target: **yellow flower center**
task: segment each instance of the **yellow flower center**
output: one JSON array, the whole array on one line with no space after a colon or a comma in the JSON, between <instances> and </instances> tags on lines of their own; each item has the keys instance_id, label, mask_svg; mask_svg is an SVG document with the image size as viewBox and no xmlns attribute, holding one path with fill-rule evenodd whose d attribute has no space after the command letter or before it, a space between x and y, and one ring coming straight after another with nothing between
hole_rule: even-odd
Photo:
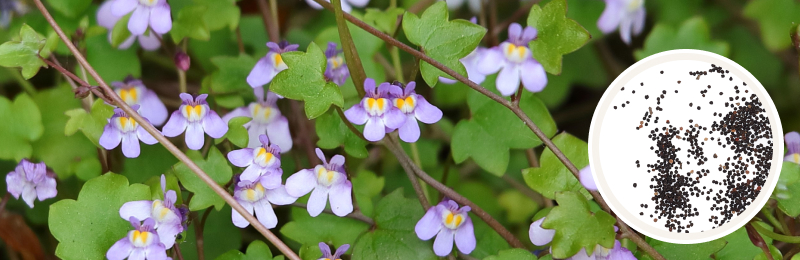
<instances>
[{"instance_id":1,"label":"yellow flower center","mask_svg":"<svg viewBox=\"0 0 800 260\"><path fill-rule=\"evenodd\" d=\"M145 231L134 230L131 234L130 240L135 247L146 247L150 245L153 239L149 232Z\"/></svg>"},{"instance_id":2,"label":"yellow flower center","mask_svg":"<svg viewBox=\"0 0 800 260\"><path fill-rule=\"evenodd\" d=\"M258 165L262 167L266 167L273 164L275 162L276 158L272 153L268 152L265 148L261 147L254 149L254 160Z\"/></svg>"},{"instance_id":3,"label":"yellow flower center","mask_svg":"<svg viewBox=\"0 0 800 260\"><path fill-rule=\"evenodd\" d=\"M335 69L341 67L344 63L344 62L343 58L339 56L335 56L328 59L329 62L333 69Z\"/></svg>"},{"instance_id":4,"label":"yellow flower center","mask_svg":"<svg viewBox=\"0 0 800 260\"><path fill-rule=\"evenodd\" d=\"M315 171L317 175L317 179L318 183L323 185L324 186L329 187L334 183L340 178L340 174L336 171L331 171L327 170L324 166L318 165L315 169Z\"/></svg>"},{"instance_id":5,"label":"yellow flower center","mask_svg":"<svg viewBox=\"0 0 800 260\"><path fill-rule=\"evenodd\" d=\"M384 114L388 108L386 105L388 103L387 99L383 98L367 98L365 103L364 101L364 108L370 116L379 116Z\"/></svg>"},{"instance_id":6,"label":"yellow flower center","mask_svg":"<svg viewBox=\"0 0 800 260\"><path fill-rule=\"evenodd\" d=\"M158 222L172 222L180 217L171 210L163 205L163 202L160 200L154 200L152 204L152 210L151 217L155 219Z\"/></svg>"},{"instance_id":7,"label":"yellow flower center","mask_svg":"<svg viewBox=\"0 0 800 260\"><path fill-rule=\"evenodd\" d=\"M182 113L187 120L191 122L195 122L200 120L206 115L207 111L207 110L206 106L202 105L183 105L182 110L181 108Z\"/></svg>"},{"instance_id":8,"label":"yellow flower center","mask_svg":"<svg viewBox=\"0 0 800 260\"><path fill-rule=\"evenodd\" d=\"M642 7L644 3L644 0L629 0L627 6L628 12L632 12Z\"/></svg>"},{"instance_id":9,"label":"yellow flower center","mask_svg":"<svg viewBox=\"0 0 800 260\"><path fill-rule=\"evenodd\" d=\"M265 189L261 184L260 182L257 182L255 186L252 188L246 189L244 192L244 199L250 202L255 202L260 200L264 198L265 194Z\"/></svg>"},{"instance_id":10,"label":"yellow flower center","mask_svg":"<svg viewBox=\"0 0 800 260\"><path fill-rule=\"evenodd\" d=\"M507 42L501 43L501 48L507 60L517 63L523 62L527 57L531 56L530 51L527 46L518 46L514 44Z\"/></svg>"},{"instance_id":11,"label":"yellow flower center","mask_svg":"<svg viewBox=\"0 0 800 260\"><path fill-rule=\"evenodd\" d=\"M413 95L405 98L397 98L394 100L395 106L405 113L409 113L413 112L416 105L416 97Z\"/></svg>"},{"instance_id":12,"label":"yellow flower center","mask_svg":"<svg viewBox=\"0 0 800 260\"><path fill-rule=\"evenodd\" d=\"M264 106L259 103L251 103L249 106L253 120L257 123L264 124L272 122L279 114L279 111L275 110L272 106Z\"/></svg>"},{"instance_id":13,"label":"yellow flower center","mask_svg":"<svg viewBox=\"0 0 800 260\"><path fill-rule=\"evenodd\" d=\"M465 218L466 217L462 214L454 213L452 211L448 210L444 210L442 213L442 221L445 226L450 229L456 229L461 225L462 225Z\"/></svg>"},{"instance_id":14,"label":"yellow flower center","mask_svg":"<svg viewBox=\"0 0 800 260\"><path fill-rule=\"evenodd\" d=\"M141 89L140 91L137 86L132 88L124 89L118 89L116 93L120 96L123 101L129 105L139 104L140 100L140 95Z\"/></svg>"},{"instance_id":15,"label":"yellow flower center","mask_svg":"<svg viewBox=\"0 0 800 260\"><path fill-rule=\"evenodd\" d=\"M135 131L138 126L138 124L133 118L129 117L125 117L121 116L116 118L116 122L115 122L118 129L125 133Z\"/></svg>"},{"instance_id":16,"label":"yellow flower center","mask_svg":"<svg viewBox=\"0 0 800 260\"><path fill-rule=\"evenodd\" d=\"M277 68L276 69L276 70L281 71L287 69L288 67L282 58L281 54L273 52L269 54L269 58L271 59L273 67Z\"/></svg>"},{"instance_id":17,"label":"yellow flower center","mask_svg":"<svg viewBox=\"0 0 800 260\"><path fill-rule=\"evenodd\" d=\"M146 6L152 6L156 4L158 0L139 0L139 3Z\"/></svg>"}]
</instances>

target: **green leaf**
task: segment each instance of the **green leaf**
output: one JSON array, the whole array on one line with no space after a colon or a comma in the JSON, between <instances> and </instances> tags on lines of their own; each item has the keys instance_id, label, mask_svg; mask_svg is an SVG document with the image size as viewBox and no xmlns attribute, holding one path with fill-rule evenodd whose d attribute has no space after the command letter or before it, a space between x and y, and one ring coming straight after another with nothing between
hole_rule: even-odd
<instances>
[{"instance_id":1,"label":"green leaf","mask_svg":"<svg viewBox=\"0 0 800 260\"><path fill-rule=\"evenodd\" d=\"M217 144L221 143L223 140L227 139L233 144L238 147L246 147L249 141L249 135L247 129L243 125L251 121L253 119L249 117L233 117L228 123L229 131L221 138L215 140Z\"/></svg>"},{"instance_id":2,"label":"green leaf","mask_svg":"<svg viewBox=\"0 0 800 260\"><path fill-rule=\"evenodd\" d=\"M188 190L195 194L189 204L189 209L192 211L202 210L214 205L218 212L225 204L225 200L217 194L190 169L184 163L180 162L174 165L174 171L183 186ZM208 153L208 158L204 161L200 152L191 150L187 152L187 156L192 160L219 185L223 185L232 179L232 171L226 159L223 155L216 147L212 146Z\"/></svg>"},{"instance_id":3,"label":"green leaf","mask_svg":"<svg viewBox=\"0 0 800 260\"><path fill-rule=\"evenodd\" d=\"M321 148L326 149L334 149L338 147L343 146L346 153L357 158L367 158L368 152L366 148L367 142L359 137L348 128L337 112L331 110L322 115L315 120L315 128L319 139L316 144Z\"/></svg>"},{"instance_id":4,"label":"green leaf","mask_svg":"<svg viewBox=\"0 0 800 260\"><path fill-rule=\"evenodd\" d=\"M606 248L611 248L614 246L615 236L614 226L615 220L611 215L604 211L599 211L593 214L589 208L589 203L584 196L579 193L570 191L556 193L555 199L559 205L551 210L542 224L543 228L557 230L551 244L552 255L556 258L566 258L574 255L579 252L581 248L585 248L586 253L590 255L598 244Z\"/></svg>"},{"instance_id":5,"label":"green leaf","mask_svg":"<svg viewBox=\"0 0 800 260\"><path fill-rule=\"evenodd\" d=\"M735 26L725 33L725 39L731 44L731 52L730 58L753 74L765 88L771 90L784 85L781 81L783 78L783 64L779 58L771 52L751 33L743 26Z\"/></svg>"},{"instance_id":6,"label":"green leaf","mask_svg":"<svg viewBox=\"0 0 800 260\"><path fill-rule=\"evenodd\" d=\"M358 203L360 211L367 216L373 216L375 200L384 188L385 184L385 177L381 176L381 177L376 176L372 171L360 171L352 180L353 190L355 199Z\"/></svg>"},{"instance_id":7,"label":"green leaf","mask_svg":"<svg viewBox=\"0 0 800 260\"><path fill-rule=\"evenodd\" d=\"M743 11L743 16L750 19L756 20L760 26L761 38L768 49L772 51L778 51L786 48L791 45L791 40L788 34L789 29L800 20L796 13L800 13L800 4L792 0L756 0L748 2Z\"/></svg>"},{"instance_id":8,"label":"green leaf","mask_svg":"<svg viewBox=\"0 0 800 260\"><path fill-rule=\"evenodd\" d=\"M42 117L39 108L27 94L21 93L12 102L4 96L0 96L0 122L5 122L5 126L0 128L0 159L14 160L18 161L24 158L29 158L32 153L32 143L40 138L44 131L44 127L42 123Z\"/></svg>"},{"instance_id":9,"label":"green leaf","mask_svg":"<svg viewBox=\"0 0 800 260\"><path fill-rule=\"evenodd\" d=\"M137 78L141 76L141 64L137 52L137 48L130 48L126 50L119 50L111 46L108 42L107 35L104 34L86 38L86 59L106 82L123 81L128 75ZM89 83L93 85L99 85L90 76Z\"/></svg>"},{"instance_id":10,"label":"green leaf","mask_svg":"<svg viewBox=\"0 0 800 260\"><path fill-rule=\"evenodd\" d=\"M263 241L257 240L250 243L246 250L246 254L243 253L237 250L233 250L229 251L222 255L216 258L216 260L253 260L272 259L272 254L269 247Z\"/></svg>"},{"instance_id":11,"label":"green leaf","mask_svg":"<svg viewBox=\"0 0 800 260\"><path fill-rule=\"evenodd\" d=\"M170 32L174 42L179 42L186 37L199 40L206 41L210 40L210 31L205 21L205 17L207 13L214 13L212 12L207 12L209 8L203 5L192 5L183 8L178 12L177 17L173 22L173 26Z\"/></svg>"},{"instance_id":12,"label":"green leaf","mask_svg":"<svg viewBox=\"0 0 800 260\"><path fill-rule=\"evenodd\" d=\"M292 207L291 212L291 221L287 223L280 229L280 233L290 239L302 244L311 244L315 245L321 242L332 244L337 247L343 244L353 244L360 235L369 229L369 225L358 220L348 218L344 218L329 214L321 214L316 217L311 217L305 208Z\"/></svg>"},{"instance_id":13,"label":"green leaf","mask_svg":"<svg viewBox=\"0 0 800 260\"><path fill-rule=\"evenodd\" d=\"M223 29L227 26L230 30L234 30L238 27L241 13L240 9L236 4L237 0L195 0L195 5L202 5L207 7L207 10L213 10L213 12L205 12L203 19L209 30L212 31Z\"/></svg>"},{"instance_id":14,"label":"green leaf","mask_svg":"<svg viewBox=\"0 0 800 260\"><path fill-rule=\"evenodd\" d=\"M498 198L498 204L506 210L506 217L510 223L514 223L523 224L529 222L534 213L539 210L540 206L529 197L516 190L506 190Z\"/></svg>"},{"instance_id":15,"label":"green leaf","mask_svg":"<svg viewBox=\"0 0 800 260\"><path fill-rule=\"evenodd\" d=\"M179 160L167 150L163 145L159 144L150 145L140 144L141 153L139 157L135 158L125 158L123 164L121 173L127 177L133 182L143 182L153 177L159 176L170 170Z\"/></svg>"},{"instance_id":16,"label":"green leaf","mask_svg":"<svg viewBox=\"0 0 800 260\"><path fill-rule=\"evenodd\" d=\"M513 249L509 249L500 251L497 255L490 256L482 259L485 260L537 260L537 257L528 251L524 249L515 248Z\"/></svg>"},{"instance_id":17,"label":"green leaf","mask_svg":"<svg viewBox=\"0 0 800 260\"><path fill-rule=\"evenodd\" d=\"M423 48L425 54L462 75L466 75L466 70L459 60L467 55L475 49L486 32L485 28L465 20L458 19L450 21L446 3L438 2L425 10L421 16L408 12L403 17L402 27L409 41ZM423 78L428 85L435 86L440 76L453 79L442 71L425 62L420 61L419 68Z\"/></svg>"},{"instance_id":18,"label":"green leaf","mask_svg":"<svg viewBox=\"0 0 800 260\"><path fill-rule=\"evenodd\" d=\"M310 120L323 115L331 105L335 105L339 107L344 107L344 101L339 86L331 82L326 82L324 75L325 68L327 64L327 60L322 51L313 41L308 47L306 52L290 52L280 55L289 68L275 75L275 77L270 86L270 90L289 99L299 100L304 101L306 115Z\"/></svg>"},{"instance_id":19,"label":"green leaf","mask_svg":"<svg viewBox=\"0 0 800 260\"><path fill-rule=\"evenodd\" d=\"M90 0L46 0L48 6L66 16L70 18L76 18L84 12L89 6L93 2Z\"/></svg>"},{"instance_id":20,"label":"green leaf","mask_svg":"<svg viewBox=\"0 0 800 260\"><path fill-rule=\"evenodd\" d=\"M711 255L723 248L726 244L726 242L723 238L704 243L694 244L674 244L661 241L647 237L645 241L649 244L667 259L695 259L699 260L708 259L712 259ZM741 257L736 259L742 259Z\"/></svg>"},{"instance_id":21,"label":"green leaf","mask_svg":"<svg viewBox=\"0 0 800 260\"><path fill-rule=\"evenodd\" d=\"M783 162L778 182L774 191L773 190L772 198L778 202L778 208L793 218L797 217L800 213L800 203L798 203L798 198L800 198L800 165L790 162Z\"/></svg>"},{"instance_id":22,"label":"green leaf","mask_svg":"<svg viewBox=\"0 0 800 260\"><path fill-rule=\"evenodd\" d=\"M128 39L132 35L130 31L127 26L132 13L130 13L120 18L111 30L111 45L116 48Z\"/></svg>"},{"instance_id":23,"label":"green leaf","mask_svg":"<svg viewBox=\"0 0 800 260\"><path fill-rule=\"evenodd\" d=\"M234 225L231 220L231 214L232 210L230 206L224 205L221 211L217 211L211 210L203 227L203 252L206 259L214 259L232 250L238 250L242 245L242 230ZM181 249L183 259L198 259L197 241L195 233L196 229L195 226L200 221L192 222L192 226L188 226L184 234L186 238L183 243L177 244ZM203 212L197 212L197 217L202 217Z\"/></svg>"},{"instance_id":24,"label":"green leaf","mask_svg":"<svg viewBox=\"0 0 800 260\"><path fill-rule=\"evenodd\" d=\"M476 247L474 251L470 253L470 255L477 258L481 258L489 256L503 250L506 250L511 248L507 241L501 237L498 233L482 220L471 213L470 217L473 221L475 237L476 237Z\"/></svg>"},{"instance_id":25,"label":"green leaf","mask_svg":"<svg viewBox=\"0 0 800 260\"><path fill-rule=\"evenodd\" d=\"M396 29L397 18L405 12L404 8L395 7L393 8L389 8L385 11L375 8L367 8L363 19L365 22L370 24L382 32L392 35Z\"/></svg>"},{"instance_id":26,"label":"green leaf","mask_svg":"<svg viewBox=\"0 0 800 260\"><path fill-rule=\"evenodd\" d=\"M778 259L783 259L783 256L780 250L774 246L773 245L769 245L768 247L772 256L769 259L763 251L759 254L754 257L753 260L759 260Z\"/></svg>"},{"instance_id":27,"label":"green leaf","mask_svg":"<svg viewBox=\"0 0 800 260\"><path fill-rule=\"evenodd\" d=\"M211 62L219 69L208 77L205 78L209 80L209 87L213 94L233 94L248 93L252 96L253 89L245 80L256 63L256 60L245 54L241 54L235 57L221 56L211 58Z\"/></svg>"},{"instance_id":28,"label":"green leaf","mask_svg":"<svg viewBox=\"0 0 800 260\"><path fill-rule=\"evenodd\" d=\"M43 161L58 175L59 179L65 179L81 170L85 180L101 174L101 166L97 156L97 148L85 137L80 135L66 136L63 130L70 118L64 113L74 108L80 109L81 101L75 98L70 86L63 84L57 87L40 91L32 98L39 107L45 108L41 115L44 131L39 139L33 143L33 152L32 156L38 160Z\"/></svg>"},{"instance_id":29,"label":"green leaf","mask_svg":"<svg viewBox=\"0 0 800 260\"><path fill-rule=\"evenodd\" d=\"M723 238L728 244L721 250L715 254L715 259L720 260L750 259L763 252L761 248L755 246L750 240L745 227L741 227L741 228ZM762 235L767 245L772 244L772 238ZM760 225L772 231L772 227L762 222L755 222Z\"/></svg>"},{"instance_id":30,"label":"green leaf","mask_svg":"<svg viewBox=\"0 0 800 260\"><path fill-rule=\"evenodd\" d=\"M46 66L39 56L40 51L43 49L46 43L46 38L38 33L32 28L24 23L19 32L19 37L14 40L3 43L0 47L0 66L7 67L20 67L22 70L22 75L25 79L29 79L35 75L41 67Z\"/></svg>"},{"instance_id":31,"label":"green leaf","mask_svg":"<svg viewBox=\"0 0 800 260\"><path fill-rule=\"evenodd\" d=\"M727 43L722 41L713 41L711 38L709 28L705 21L702 17L695 17L682 23L678 29L666 24L656 24L645 41L643 49L635 51L634 56L639 60L643 59L651 55L661 52L676 49L694 49L703 50L716 53L725 56L729 53L729 47Z\"/></svg>"},{"instance_id":32,"label":"green leaf","mask_svg":"<svg viewBox=\"0 0 800 260\"><path fill-rule=\"evenodd\" d=\"M129 185L128 180L123 176L112 173L107 173L86 182L83 186L77 200L66 199L53 204L50 209L48 226L53 235L59 242L55 254L61 259L103 259L108 249L117 241L124 238L129 230L133 229L129 222L119 217L119 210L125 202L140 200L146 200L150 198L150 189L146 185L138 184Z\"/></svg>"},{"instance_id":33,"label":"green leaf","mask_svg":"<svg viewBox=\"0 0 800 260\"><path fill-rule=\"evenodd\" d=\"M588 87L594 89L605 89L608 85L608 75L596 48L582 48L563 58L563 69L561 74L548 76L548 80L547 87L541 92L536 93L536 96L546 104L548 108L554 108L559 106L565 102L569 96L574 86L579 86ZM593 0L589 2L595 3Z\"/></svg>"},{"instance_id":34,"label":"green leaf","mask_svg":"<svg viewBox=\"0 0 800 260\"><path fill-rule=\"evenodd\" d=\"M530 42L529 46L533 53L534 58L541 63L547 72L557 75L561 73L562 67L562 56L577 50L588 42L591 37L587 30L575 21L566 17L567 7L567 0L556 0L548 3L543 8L538 5L532 7L527 20L528 25L538 30L538 36L536 40Z\"/></svg>"},{"instance_id":35,"label":"green leaf","mask_svg":"<svg viewBox=\"0 0 800 260\"><path fill-rule=\"evenodd\" d=\"M462 120L456 126L452 138L451 146L453 151L453 157L456 163L460 163L471 157L482 168L495 175L502 176L508 167L510 149L527 149L542 145L541 140L511 111L502 105L475 91L471 91L468 95L469 108L472 113L472 118L468 120ZM543 132L549 137L556 133L556 125L542 101L529 92L524 92L520 102L520 106L527 116L532 119ZM487 78L487 82L494 84L494 76ZM495 91L493 86L486 88Z\"/></svg>"},{"instance_id":36,"label":"green leaf","mask_svg":"<svg viewBox=\"0 0 800 260\"><path fill-rule=\"evenodd\" d=\"M583 187L578 180L555 155L550 149L546 148L540 158L540 167L524 169L522 174L528 186L537 191L547 198L554 198L557 192L566 191L577 191L585 195L587 199L591 199L590 194ZM561 133L551 140L578 169L585 167L589 164L587 143L567 133Z\"/></svg>"},{"instance_id":37,"label":"green leaf","mask_svg":"<svg viewBox=\"0 0 800 260\"><path fill-rule=\"evenodd\" d=\"M418 201L403 197L402 189L398 189L381 199L375 209L375 220L377 228L362 235L356 242L352 250L352 260L371 259L399 260L412 259L438 259L432 251L432 241L422 241L416 236L414 229L416 222L423 216L423 211Z\"/></svg>"},{"instance_id":38,"label":"green leaf","mask_svg":"<svg viewBox=\"0 0 800 260\"><path fill-rule=\"evenodd\" d=\"M91 114L86 112L83 108L78 108L66 111L63 113L69 117L69 119L66 123L64 132L66 136L71 136L79 130L94 144L99 148L105 149L99 145L99 140L105 126L108 122L107 120L112 116L114 107L105 103L102 99L96 99L91 108Z\"/></svg>"}]
</instances>

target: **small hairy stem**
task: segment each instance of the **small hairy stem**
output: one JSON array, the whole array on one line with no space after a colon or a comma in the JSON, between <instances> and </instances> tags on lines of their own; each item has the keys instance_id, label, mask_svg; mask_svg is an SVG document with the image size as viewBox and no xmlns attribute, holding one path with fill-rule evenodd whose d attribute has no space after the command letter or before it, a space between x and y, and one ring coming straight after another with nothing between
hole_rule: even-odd
<instances>
[{"instance_id":1,"label":"small hairy stem","mask_svg":"<svg viewBox=\"0 0 800 260\"><path fill-rule=\"evenodd\" d=\"M277 34L280 35L280 31L279 29L280 25L278 11L277 0L269 0L271 19L272 24L276 27L278 32Z\"/></svg>"},{"instance_id":2,"label":"small hairy stem","mask_svg":"<svg viewBox=\"0 0 800 260\"><path fill-rule=\"evenodd\" d=\"M512 95L512 105L517 108L519 108L519 105L521 97L523 90L523 86L520 84L516 93L513 97Z\"/></svg>"},{"instance_id":3,"label":"small hairy stem","mask_svg":"<svg viewBox=\"0 0 800 260\"><path fill-rule=\"evenodd\" d=\"M794 235L791 228L790 229L787 223L787 215L786 217L782 210L776 210L777 219L779 220L779 223L781 223L781 229L786 231L784 234L791 236Z\"/></svg>"},{"instance_id":4,"label":"small hairy stem","mask_svg":"<svg viewBox=\"0 0 800 260\"><path fill-rule=\"evenodd\" d=\"M62 74L75 81L82 86L88 87L92 86L91 85L73 73L68 70L67 70L60 65L50 61L50 60L39 57L43 61L49 66L57 70Z\"/></svg>"},{"instance_id":5,"label":"small hairy stem","mask_svg":"<svg viewBox=\"0 0 800 260\"><path fill-rule=\"evenodd\" d=\"M186 75L185 71L181 70L182 69L177 69L178 76L179 80L179 89L180 93L187 93L187 84Z\"/></svg>"},{"instance_id":6,"label":"small hairy stem","mask_svg":"<svg viewBox=\"0 0 800 260\"><path fill-rule=\"evenodd\" d=\"M6 204L10 197L10 193L6 192L1 201L0 202L0 211L1 213L4 209Z\"/></svg>"},{"instance_id":7,"label":"small hairy stem","mask_svg":"<svg viewBox=\"0 0 800 260\"><path fill-rule=\"evenodd\" d=\"M199 260L204 260L204 238L203 240L204 225L207 218L211 211L211 208L207 208L209 209L206 209L200 221L194 223L196 242L197 251Z\"/></svg>"},{"instance_id":8,"label":"small hairy stem","mask_svg":"<svg viewBox=\"0 0 800 260\"><path fill-rule=\"evenodd\" d=\"M294 260L300 260L299 256L295 253L273 233L264 226L251 214L236 201L225 189L221 187L184 153L173 144L152 125L147 122L140 114L124 102L120 98L97 73L78 49L72 43L69 38L63 31L43 4L41 0L33 0L37 7L60 38L73 54L77 60L98 83L104 92L108 93L111 100L110 104L115 104L138 122L149 133L155 138L169 151L188 167L191 170L217 194L225 200L232 208L238 212L257 230L283 253L288 258Z\"/></svg>"},{"instance_id":9,"label":"small hairy stem","mask_svg":"<svg viewBox=\"0 0 800 260\"><path fill-rule=\"evenodd\" d=\"M375 225L375 221L371 218L365 215L359 211L357 210L356 210L351 213L345 216L344 217L353 219L361 221L373 226ZM306 204L300 203L293 203L289 205L296 207L305 208L308 206ZM327 214L335 215L331 210L327 209L326 209L322 211Z\"/></svg>"},{"instance_id":10,"label":"small hairy stem","mask_svg":"<svg viewBox=\"0 0 800 260\"><path fill-rule=\"evenodd\" d=\"M341 7L341 0L331 0L334 8L333 10L336 18L337 27L345 58L352 80L360 97L365 95L363 84L366 77L361 61L358 55L348 27L344 17L344 13ZM397 76L401 78L401 75Z\"/></svg>"},{"instance_id":11,"label":"small hairy stem","mask_svg":"<svg viewBox=\"0 0 800 260\"><path fill-rule=\"evenodd\" d=\"M783 234L787 234L786 230L783 229L783 227L779 221L772 214L767 207L765 207L761 209L762 216L763 214L769 222L781 233Z\"/></svg>"},{"instance_id":12,"label":"small hairy stem","mask_svg":"<svg viewBox=\"0 0 800 260\"><path fill-rule=\"evenodd\" d=\"M525 246L509 231L489 214L480 207L471 201L445 185L439 182L417 167L403 150L397 141L393 136L389 136L389 140L385 142L392 153L397 157L404 169L409 168L405 171L415 173L418 177L449 198L462 205L470 206L472 210L471 211L485 222L510 244L512 247L521 248L525 248Z\"/></svg>"}]
</instances>

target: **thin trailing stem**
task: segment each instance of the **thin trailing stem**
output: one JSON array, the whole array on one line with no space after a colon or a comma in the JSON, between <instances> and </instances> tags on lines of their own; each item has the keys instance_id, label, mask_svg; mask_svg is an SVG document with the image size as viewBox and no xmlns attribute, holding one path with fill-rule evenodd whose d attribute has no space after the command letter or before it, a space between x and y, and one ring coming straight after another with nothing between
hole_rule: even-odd
<instances>
[{"instance_id":1,"label":"thin trailing stem","mask_svg":"<svg viewBox=\"0 0 800 260\"><path fill-rule=\"evenodd\" d=\"M175 259L179 260L183 260L183 257L179 246L176 245L174 246L173 247Z\"/></svg>"},{"instance_id":2,"label":"thin trailing stem","mask_svg":"<svg viewBox=\"0 0 800 260\"><path fill-rule=\"evenodd\" d=\"M79 78L74 74L61 66L46 59L41 59L49 66L54 68L60 72L64 75L76 81L83 87L87 87L93 93L108 103L114 102L108 98L108 97L95 87L90 85L85 81Z\"/></svg>"},{"instance_id":3,"label":"thin trailing stem","mask_svg":"<svg viewBox=\"0 0 800 260\"><path fill-rule=\"evenodd\" d=\"M272 17L267 0L257 0L258 7L262 15L263 21L269 37L269 40L276 43L280 41L280 34L278 25Z\"/></svg>"},{"instance_id":4,"label":"thin trailing stem","mask_svg":"<svg viewBox=\"0 0 800 260\"><path fill-rule=\"evenodd\" d=\"M4 210L5 206L7 203L10 197L10 193L6 192L1 201L0 202L0 212L2 212Z\"/></svg>"},{"instance_id":5,"label":"thin trailing stem","mask_svg":"<svg viewBox=\"0 0 800 260\"><path fill-rule=\"evenodd\" d=\"M240 54L244 54L246 52L242 37L241 32L240 26L236 28L237 46Z\"/></svg>"},{"instance_id":6,"label":"thin trailing stem","mask_svg":"<svg viewBox=\"0 0 800 260\"><path fill-rule=\"evenodd\" d=\"M337 112L341 119L349 129L361 139L366 140L361 132L348 120L344 114L344 113L340 107L335 107L337 111Z\"/></svg>"},{"instance_id":7,"label":"thin trailing stem","mask_svg":"<svg viewBox=\"0 0 800 260\"><path fill-rule=\"evenodd\" d=\"M403 168L407 175L418 198L423 209L427 211L431 206L426 196L423 191L419 180L416 176L414 172L414 167L411 165L416 165L409 159L407 160L400 160L401 167ZM399 144L393 136L389 135L384 142L387 148L394 153L399 158L397 150L399 149L400 153L405 154Z\"/></svg>"},{"instance_id":8,"label":"thin trailing stem","mask_svg":"<svg viewBox=\"0 0 800 260\"><path fill-rule=\"evenodd\" d=\"M768 260L774 260L768 245L764 240L762 236L758 233L754 227L755 226L754 222L748 222L745 226L748 236L753 244L760 248L761 248Z\"/></svg>"},{"instance_id":9,"label":"thin trailing stem","mask_svg":"<svg viewBox=\"0 0 800 260\"><path fill-rule=\"evenodd\" d=\"M414 162L419 168L422 168L422 164L421 161L418 147L416 142L411 142L409 144ZM427 183L421 182L421 188L426 199L430 200L431 196L428 191L428 189L426 184Z\"/></svg>"},{"instance_id":10,"label":"thin trailing stem","mask_svg":"<svg viewBox=\"0 0 800 260\"><path fill-rule=\"evenodd\" d=\"M365 91L363 86L366 75L362 64L358 55L348 27L344 17L344 13L341 7L341 0L331 0L334 7L333 9L337 23L337 27L345 58L352 80L359 96L365 96ZM398 77L402 77L402 75L397 75Z\"/></svg>"},{"instance_id":11,"label":"thin trailing stem","mask_svg":"<svg viewBox=\"0 0 800 260\"><path fill-rule=\"evenodd\" d=\"M145 130L156 138L162 145L182 162L191 170L217 194L225 200L232 208L238 212L258 231L268 239L274 245L288 258L294 260L300 260L299 256L294 252L274 234L264 226L251 214L238 203L225 189L221 187L196 164L157 130L153 125L148 123L138 112L134 110L121 99L108 85L91 66L86 59L70 40L47 10L41 0L33 0L37 7L60 38L73 54L76 59L99 84L103 91L109 94L110 99L119 107L140 124Z\"/></svg>"},{"instance_id":12,"label":"thin trailing stem","mask_svg":"<svg viewBox=\"0 0 800 260\"><path fill-rule=\"evenodd\" d=\"M769 210L767 207L765 207L761 209L762 216L763 214L769 222L781 233L783 234L787 234L786 230L784 230L782 225L781 224Z\"/></svg>"},{"instance_id":13,"label":"thin trailing stem","mask_svg":"<svg viewBox=\"0 0 800 260\"><path fill-rule=\"evenodd\" d=\"M775 240L782 241L784 242L797 244L800 243L800 236L790 236L778 234L760 225L754 223L753 227L761 234L771 238Z\"/></svg>"},{"instance_id":14,"label":"thin trailing stem","mask_svg":"<svg viewBox=\"0 0 800 260\"><path fill-rule=\"evenodd\" d=\"M373 226L375 225L375 221L371 218L365 215L359 211L353 211L353 212L345 216L344 217L353 219L361 221L370 225ZM300 203L293 203L289 205L296 207L305 208L308 206L306 204ZM331 211L332 210L326 209L322 211L327 214L336 215Z\"/></svg>"},{"instance_id":15,"label":"thin trailing stem","mask_svg":"<svg viewBox=\"0 0 800 260\"><path fill-rule=\"evenodd\" d=\"M392 63L395 75L395 79L400 82L404 83L406 82L404 78L403 73L402 64L400 58L399 49L394 47L388 49L390 49L390 54L392 59Z\"/></svg>"},{"instance_id":16,"label":"thin trailing stem","mask_svg":"<svg viewBox=\"0 0 800 260\"><path fill-rule=\"evenodd\" d=\"M200 220L194 223L196 242L197 256L199 260L204 260L204 239L203 235L204 229L204 225L207 218L210 213L212 208L209 208L204 211L203 215Z\"/></svg>"},{"instance_id":17,"label":"thin trailing stem","mask_svg":"<svg viewBox=\"0 0 800 260\"><path fill-rule=\"evenodd\" d=\"M486 89L425 54L399 41L356 18L348 14L344 14L344 18L348 21L381 39L388 43L397 47L417 58L428 63L452 77L509 109L540 139L573 174L577 179L579 175L579 171L575 166L563 153L522 110L516 107L510 102L504 98ZM635 233L623 222L617 217L617 224L624 234L632 240L641 249L657 260L666 259L661 255L643 239ZM605 212L612 212L600 195L596 192L591 192L592 196ZM313 0L329 10L333 10L333 6L326 2L321 0ZM431 182L423 178L423 180L430 184ZM439 189L434 184L434 188ZM522 243L516 244L522 246ZM432 177L430 180L435 181Z\"/></svg>"}]
</instances>

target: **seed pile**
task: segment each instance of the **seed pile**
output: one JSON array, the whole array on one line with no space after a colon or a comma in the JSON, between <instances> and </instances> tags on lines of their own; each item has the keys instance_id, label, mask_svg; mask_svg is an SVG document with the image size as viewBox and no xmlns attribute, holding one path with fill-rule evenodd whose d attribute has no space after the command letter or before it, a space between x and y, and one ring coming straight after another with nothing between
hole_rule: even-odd
<instances>
[{"instance_id":1,"label":"seed pile","mask_svg":"<svg viewBox=\"0 0 800 260\"><path fill-rule=\"evenodd\" d=\"M698 114L713 114L714 121L709 122L668 120L670 106L660 107L668 95L667 89L656 92L655 101L645 94L643 102L650 103L640 120L636 120L636 131L644 131L651 142L648 146L655 157L649 155L635 159L635 166L643 174L648 174L650 182L637 189L648 188L652 190L652 196L638 206L642 209L639 215L654 222L663 223L663 227L671 232L686 233L701 231L693 228L696 221L708 220L712 228L721 226L742 213L758 196L768 176L773 155L771 126L764 107L756 94L747 94L749 91L731 83L733 79L728 70L713 64L709 70L688 71L690 78L683 79L684 83L672 81L673 87L699 94L696 98L679 102L692 108ZM727 102L722 106L711 101L707 102L713 111L701 110L701 104L713 87ZM719 74L725 83L720 85L695 84L698 80L706 79L715 80L708 75ZM712 155L705 152L712 146L716 147L714 151L725 150L724 154L716 152ZM712 206L707 210L703 209L708 202ZM709 163L709 157L713 157L716 161ZM724 163L713 165L724 159ZM659 76L666 73L661 69ZM634 181L633 188L638 186ZM645 216L648 211L653 213ZM639 86L645 86L643 81ZM649 94L654 94L651 88Z\"/></svg>"}]
</instances>

